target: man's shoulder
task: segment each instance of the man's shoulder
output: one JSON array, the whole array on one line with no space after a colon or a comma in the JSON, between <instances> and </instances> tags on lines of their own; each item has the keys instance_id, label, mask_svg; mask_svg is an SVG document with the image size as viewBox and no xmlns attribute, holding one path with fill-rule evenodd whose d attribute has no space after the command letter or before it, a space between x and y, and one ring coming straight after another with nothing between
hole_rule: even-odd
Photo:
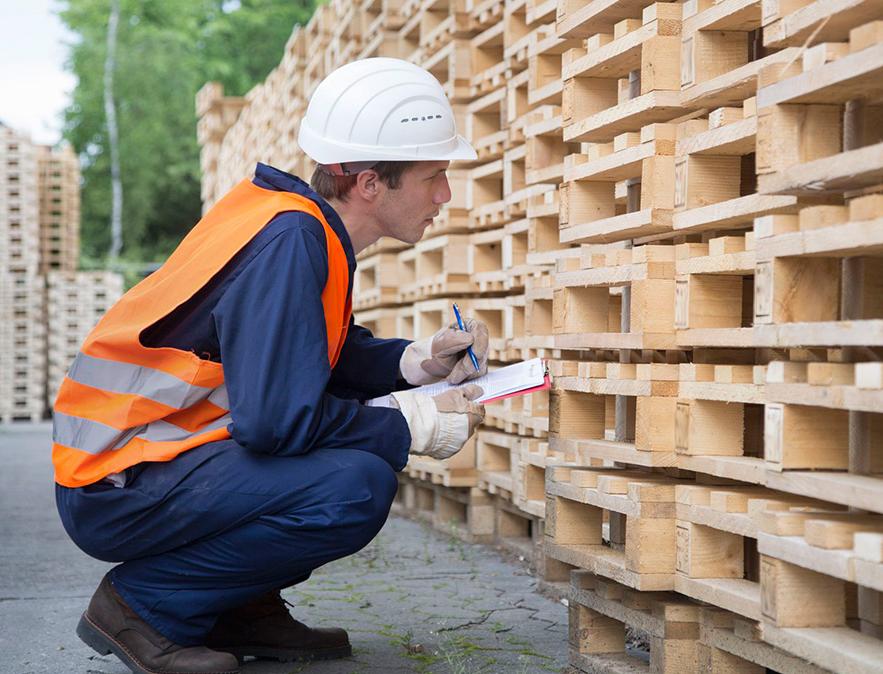
<instances>
[{"instance_id":1,"label":"man's shoulder","mask_svg":"<svg viewBox=\"0 0 883 674\"><path fill-rule=\"evenodd\" d=\"M301 211L287 211L278 214L266 225L259 235L267 237L267 241L280 237L288 238L301 236L305 233L311 234L324 244L326 235L322 223L312 214Z\"/></svg>"}]
</instances>

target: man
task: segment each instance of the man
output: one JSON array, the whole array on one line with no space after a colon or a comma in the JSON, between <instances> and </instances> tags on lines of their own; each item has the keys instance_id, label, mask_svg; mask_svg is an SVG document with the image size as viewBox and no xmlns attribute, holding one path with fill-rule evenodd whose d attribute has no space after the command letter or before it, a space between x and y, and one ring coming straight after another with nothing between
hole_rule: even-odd
<instances>
[{"instance_id":1,"label":"man","mask_svg":"<svg viewBox=\"0 0 883 674\"><path fill-rule=\"evenodd\" d=\"M378 533L386 519L408 452L446 458L460 449L483 418L479 387L470 384L432 398L406 389L441 380L459 383L486 372L488 335L485 325L469 319L466 332L450 327L423 341L377 339L351 321L351 292L356 253L384 235L415 243L451 194L444 171L451 160L476 158L473 150L456 132L452 111L439 83L427 72L402 60L379 58L354 62L332 73L317 87L301 125L300 145L319 165L309 186L292 176L259 163L254 179L236 186L196 225L162 268L129 291L91 332L64 381L54 409L53 456L59 514L70 537L89 555L118 564L102 581L77 627L78 635L100 654L114 653L135 672L224 673L239 671L237 657L256 656L286 660L343 657L352 652L344 629L312 629L292 619L278 591L306 579L314 568L360 550ZM480 362L477 372L465 349L470 345ZM387 395L380 405L362 402Z\"/></svg>"}]
</instances>

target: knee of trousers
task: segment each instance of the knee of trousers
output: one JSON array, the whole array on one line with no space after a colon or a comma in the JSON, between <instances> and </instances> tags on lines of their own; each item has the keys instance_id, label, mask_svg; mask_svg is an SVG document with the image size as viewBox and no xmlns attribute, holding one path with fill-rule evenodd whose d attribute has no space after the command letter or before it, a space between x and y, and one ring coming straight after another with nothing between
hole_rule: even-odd
<instances>
[{"instance_id":1,"label":"knee of trousers","mask_svg":"<svg viewBox=\"0 0 883 674\"><path fill-rule=\"evenodd\" d=\"M379 532L386 520L397 490L398 482L394 471L388 463L375 455L365 452L360 452L354 468L346 473L338 488L338 497L344 500L352 496L359 504L354 510L352 523L358 526L359 534L353 537L353 543L356 549L361 549ZM362 499L367 491L372 496L367 500Z\"/></svg>"}]
</instances>

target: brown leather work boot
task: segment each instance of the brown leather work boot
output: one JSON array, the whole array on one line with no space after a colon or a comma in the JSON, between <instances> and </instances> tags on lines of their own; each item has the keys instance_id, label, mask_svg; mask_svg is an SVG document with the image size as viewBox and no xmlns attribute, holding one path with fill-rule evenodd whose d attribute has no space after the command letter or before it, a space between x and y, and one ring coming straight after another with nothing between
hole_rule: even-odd
<instances>
[{"instance_id":1,"label":"brown leather work boot","mask_svg":"<svg viewBox=\"0 0 883 674\"><path fill-rule=\"evenodd\" d=\"M353 653L346 631L340 628L313 629L292 618L278 590L266 594L242 606L222 614L207 638L206 645L214 649L231 653L241 660L247 656L285 661L325 660L348 657Z\"/></svg>"},{"instance_id":2,"label":"brown leather work boot","mask_svg":"<svg viewBox=\"0 0 883 674\"><path fill-rule=\"evenodd\" d=\"M92 598L77 627L77 634L86 644L102 655L114 654L136 674L240 674L237 658L229 653L213 651L203 646L186 647L175 644L160 634L139 617L125 602L113 587L109 579L105 576Z\"/></svg>"}]
</instances>

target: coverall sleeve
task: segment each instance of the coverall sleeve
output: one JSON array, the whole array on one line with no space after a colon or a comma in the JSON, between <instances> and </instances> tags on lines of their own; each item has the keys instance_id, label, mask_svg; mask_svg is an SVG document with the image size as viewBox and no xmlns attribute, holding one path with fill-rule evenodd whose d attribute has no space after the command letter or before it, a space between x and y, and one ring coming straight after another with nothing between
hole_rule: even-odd
<instances>
[{"instance_id":1,"label":"coverall sleeve","mask_svg":"<svg viewBox=\"0 0 883 674\"><path fill-rule=\"evenodd\" d=\"M402 339L383 339L375 338L369 329L355 324L351 319L346 339L337 363L331 375L330 390L343 397L363 400L386 395L394 391L410 387L401 376L399 369L400 360L404 350L411 341Z\"/></svg>"},{"instance_id":2,"label":"coverall sleeve","mask_svg":"<svg viewBox=\"0 0 883 674\"><path fill-rule=\"evenodd\" d=\"M406 465L411 436L404 418L398 410L362 406L358 401L340 399L325 391L331 376L323 306L321 296L328 274L326 242L305 224L284 229L243 266L213 310L233 422L229 427L233 439L250 451L278 455L300 455L317 448L350 448L371 452L386 460L397 471Z\"/></svg>"}]
</instances>

